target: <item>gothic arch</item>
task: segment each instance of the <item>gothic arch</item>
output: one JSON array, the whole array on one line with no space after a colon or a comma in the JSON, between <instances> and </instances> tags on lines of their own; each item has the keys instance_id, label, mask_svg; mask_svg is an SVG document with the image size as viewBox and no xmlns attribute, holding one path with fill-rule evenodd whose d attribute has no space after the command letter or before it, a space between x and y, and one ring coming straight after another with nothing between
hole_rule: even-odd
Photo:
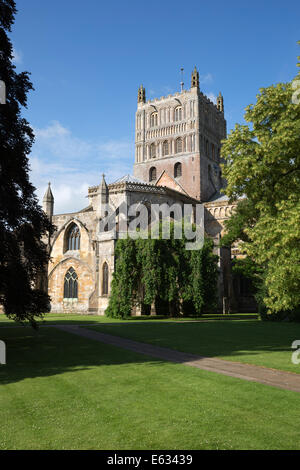
<instances>
[{"instance_id":1,"label":"gothic arch","mask_svg":"<svg viewBox=\"0 0 300 470\"><path fill-rule=\"evenodd\" d=\"M86 226L76 217L74 217L65 222L55 235L51 244L50 255L51 253L53 248L58 238L64 230L67 230L69 226L73 223L76 223L79 227L80 229L85 230L86 234L87 233L89 240L90 244L92 242L90 233Z\"/></svg>"},{"instance_id":2,"label":"gothic arch","mask_svg":"<svg viewBox=\"0 0 300 470\"><path fill-rule=\"evenodd\" d=\"M52 278L52 277L57 269L63 265L70 262L72 259L72 264L76 267L77 271L80 265L84 266L84 268L88 271L91 276L93 280L93 282L95 281L93 272L89 264L84 261L78 259L73 256L70 256L65 258L54 266L52 270L50 271L48 275L49 279ZM76 266L77 264L77 268Z\"/></svg>"}]
</instances>

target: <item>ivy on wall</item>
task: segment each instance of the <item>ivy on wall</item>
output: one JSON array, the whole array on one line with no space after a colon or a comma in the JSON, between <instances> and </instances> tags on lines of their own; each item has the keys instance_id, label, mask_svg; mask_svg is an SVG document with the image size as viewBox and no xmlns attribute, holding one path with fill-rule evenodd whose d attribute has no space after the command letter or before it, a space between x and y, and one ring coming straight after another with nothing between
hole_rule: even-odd
<instances>
[{"instance_id":1,"label":"ivy on wall","mask_svg":"<svg viewBox=\"0 0 300 470\"><path fill-rule=\"evenodd\" d=\"M203 313L213 311L217 305L218 257L213 252L213 240L205 239L203 248L199 250L186 250L185 245L186 239L174 239L174 230L171 230L171 239L140 239L134 240L130 238L118 240L116 244L115 257L116 257L115 270L113 277L109 305L106 311L107 316L124 318L129 317L134 307L142 308L142 313L150 313L150 305L155 305L156 314L175 316L183 315L199 316Z\"/></svg>"}]
</instances>

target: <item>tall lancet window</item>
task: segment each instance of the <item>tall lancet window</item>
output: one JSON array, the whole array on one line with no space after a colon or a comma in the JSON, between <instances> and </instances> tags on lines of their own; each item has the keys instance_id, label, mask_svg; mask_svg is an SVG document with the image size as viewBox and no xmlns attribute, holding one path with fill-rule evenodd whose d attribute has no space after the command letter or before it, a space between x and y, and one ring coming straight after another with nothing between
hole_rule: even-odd
<instances>
[{"instance_id":1,"label":"tall lancet window","mask_svg":"<svg viewBox=\"0 0 300 470\"><path fill-rule=\"evenodd\" d=\"M109 275L108 266L106 262L103 264L102 271L102 295L108 295L109 277Z\"/></svg>"},{"instance_id":2,"label":"tall lancet window","mask_svg":"<svg viewBox=\"0 0 300 470\"><path fill-rule=\"evenodd\" d=\"M150 156L151 158L155 158L156 156L156 147L154 143L153 142L150 146Z\"/></svg>"},{"instance_id":3,"label":"tall lancet window","mask_svg":"<svg viewBox=\"0 0 300 470\"><path fill-rule=\"evenodd\" d=\"M150 167L149 176L149 182L155 181L157 177L156 176L156 169L157 168L153 167L151 169Z\"/></svg>"},{"instance_id":4,"label":"tall lancet window","mask_svg":"<svg viewBox=\"0 0 300 470\"><path fill-rule=\"evenodd\" d=\"M182 153L183 151L183 145L182 138L177 138L176 141L176 153Z\"/></svg>"},{"instance_id":5,"label":"tall lancet window","mask_svg":"<svg viewBox=\"0 0 300 470\"><path fill-rule=\"evenodd\" d=\"M174 121L181 121L182 119L182 106L179 106L175 108L174 117Z\"/></svg>"},{"instance_id":6,"label":"tall lancet window","mask_svg":"<svg viewBox=\"0 0 300 470\"><path fill-rule=\"evenodd\" d=\"M72 266L67 272L65 276L64 283L64 298L67 299L77 299L78 297L78 276Z\"/></svg>"},{"instance_id":7,"label":"tall lancet window","mask_svg":"<svg viewBox=\"0 0 300 470\"><path fill-rule=\"evenodd\" d=\"M67 249L70 250L79 250L80 248L80 232L79 228L76 224L72 224L69 229L68 231L67 244Z\"/></svg>"},{"instance_id":8,"label":"tall lancet window","mask_svg":"<svg viewBox=\"0 0 300 470\"><path fill-rule=\"evenodd\" d=\"M177 162L174 167L174 177L176 178L182 176L182 166L180 162Z\"/></svg>"},{"instance_id":9,"label":"tall lancet window","mask_svg":"<svg viewBox=\"0 0 300 470\"><path fill-rule=\"evenodd\" d=\"M168 141L164 141L163 144L163 156L169 155L169 145Z\"/></svg>"}]
</instances>

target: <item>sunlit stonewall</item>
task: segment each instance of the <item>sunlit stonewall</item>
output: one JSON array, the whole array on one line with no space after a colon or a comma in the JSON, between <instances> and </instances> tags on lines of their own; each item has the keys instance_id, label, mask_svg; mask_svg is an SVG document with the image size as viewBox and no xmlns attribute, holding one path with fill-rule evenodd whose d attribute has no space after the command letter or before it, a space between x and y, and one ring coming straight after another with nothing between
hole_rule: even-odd
<instances>
[{"instance_id":1,"label":"sunlit stonewall","mask_svg":"<svg viewBox=\"0 0 300 470\"><path fill-rule=\"evenodd\" d=\"M162 231L162 239L171 239L171 225L174 224L174 239L183 239L183 237L189 242L185 243L186 250L198 250L203 247L204 239L204 208L203 204L198 204L194 205L188 204L181 205L175 203L170 206L167 204L151 204L147 206L139 202L128 207L123 203L116 210L107 204L102 207L102 212L99 224L99 233L115 230L119 225L119 238L126 238L127 236L133 239L143 238L141 239L159 239L160 228L158 223L161 219ZM150 224L151 230L148 230Z\"/></svg>"}]
</instances>

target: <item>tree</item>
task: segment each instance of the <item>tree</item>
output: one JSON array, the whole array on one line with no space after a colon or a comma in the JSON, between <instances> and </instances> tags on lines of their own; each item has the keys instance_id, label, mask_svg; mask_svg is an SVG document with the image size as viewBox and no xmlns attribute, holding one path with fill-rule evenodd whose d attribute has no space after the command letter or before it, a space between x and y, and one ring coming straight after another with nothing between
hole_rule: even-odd
<instances>
[{"instance_id":1,"label":"tree","mask_svg":"<svg viewBox=\"0 0 300 470\"><path fill-rule=\"evenodd\" d=\"M260 89L256 103L246 108L245 118L247 125L236 125L222 146L222 155L226 162L223 166L223 172L228 184L225 190L231 202L237 201L237 209L235 214L227 224L228 233L223 242L228 243L238 239L242 240L241 248L259 267L263 267L264 296L263 300L270 313L297 308L300 303L300 107L299 100L291 99L296 96L293 83L281 83Z\"/></svg>"},{"instance_id":2,"label":"tree","mask_svg":"<svg viewBox=\"0 0 300 470\"><path fill-rule=\"evenodd\" d=\"M46 244L42 240L53 228L38 203L34 188L29 180L29 165L28 158L34 139L33 132L29 124L21 115L21 108L27 106L27 93L33 89L28 72L16 73L13 63L12 45L8 37L17 10L13 0L0 0L0 79L6 84L6 104L0 104L0 301L7 316L19 321L27 320L35 327L35 318L40 316L49 306L49 296L44 292L36 288L40 276L47 264L48 257Z\"/></svg>"},{"instance_id":3,"label":"tree","mask_svg":"<svg viewBox=\"0 0 300 470\"><path fill-rule=\"evenodd\" d=\"M173 316L184 315L200 315L206 311L212 311L216 306L217 301L218 257L213 254L213 242L207 238L202 249L189 251L185 249L185 239L174 239L174 225L171 223L171 235L169 239L141 239L133 240L129 238L118 240L116 244L116 263L109 305L106 311L106 316L126 318L130 316L132 309L135 305L144 306L151 306L154 302L156 309L156 313Z\"/></svg>"}]
</instances>

